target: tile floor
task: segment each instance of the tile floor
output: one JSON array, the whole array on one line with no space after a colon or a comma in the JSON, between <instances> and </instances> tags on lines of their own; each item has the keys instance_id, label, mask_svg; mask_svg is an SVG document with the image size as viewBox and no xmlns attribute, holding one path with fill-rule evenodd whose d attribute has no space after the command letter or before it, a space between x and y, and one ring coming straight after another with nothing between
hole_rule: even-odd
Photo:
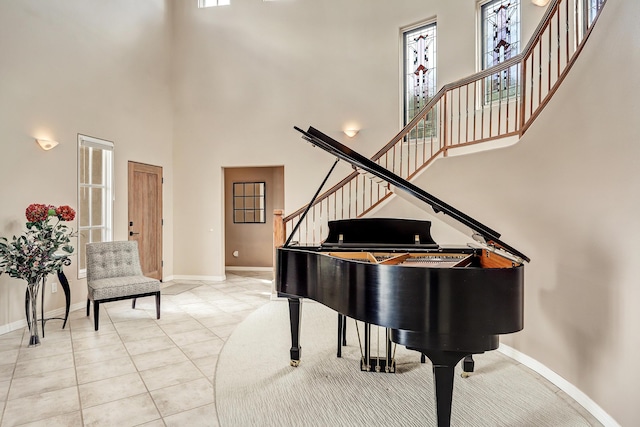
<instances>
[{"instance_id":1,"label":"tile floor","mask_svg":"<svg viewBox=\"0 0 640 427\"><path fill-rule=\"evenodd\" d=\"M87 317L84 309L72 312L67 327L62 331L62 320L48 321L40 347L30 348L26 346L27 330L19 330L0 336L0 426L150 426L217 426L213 384L218 355L227 337L246 316L270 300L272 274L260 272L228 272L225 282L179 281L163 283L161 319L155 320L155 300L151 297L138 300L136 310L131 310L131 299L101 305L99 332L94 331L92 317Z\"/></svg>"}]
</instances>

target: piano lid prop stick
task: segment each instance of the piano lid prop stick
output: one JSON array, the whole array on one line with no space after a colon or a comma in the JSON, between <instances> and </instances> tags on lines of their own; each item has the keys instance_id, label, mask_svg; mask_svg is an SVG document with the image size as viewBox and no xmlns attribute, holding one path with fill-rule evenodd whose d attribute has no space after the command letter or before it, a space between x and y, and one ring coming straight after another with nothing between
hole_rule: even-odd
<instances>
[{"instance_id":1,"label":"piano lid prop stick","mask_svg":"<svg viewBox=\"0 0 640 427\"><path fill-rule=\"evenodd\" d=\"M324 186L329 178L340 159L336 157L336 159L323 181L304 211L299 220L294 227L292 231L284 245L284 247L288 247L293 237L297 231L306 215L313 205L321 190Z\"/></svg>"}]
</instances>

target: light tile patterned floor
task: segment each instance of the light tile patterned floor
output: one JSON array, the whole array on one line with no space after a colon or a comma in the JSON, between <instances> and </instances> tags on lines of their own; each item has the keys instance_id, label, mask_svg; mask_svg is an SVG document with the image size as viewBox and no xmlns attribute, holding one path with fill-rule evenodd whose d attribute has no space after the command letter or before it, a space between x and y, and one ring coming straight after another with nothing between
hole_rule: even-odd
<instances>
[{"instance_id":1,"label":"light tile patterned floor","mask_svg":"<svg viewBox=\"0 0 640 427\"><path fill-rule=\"evenodd\" d=\"M26 346L27 330L19 330L0 336L0 426L136 426L217 426L213 384L217 359L224 343L237 324L256 309L270 300L272 273L254 272L228 272L225 282L179 281L163 283L161 319L155 320L155 303L152 297L139 299L135 310L131 310L131 300L102 304L99 332L94 331L92 317L87 317L84 309L71 312L68 326L62 331L62 321L48 321L40 347L30 348Z\"/></svg>"}]
</instances>

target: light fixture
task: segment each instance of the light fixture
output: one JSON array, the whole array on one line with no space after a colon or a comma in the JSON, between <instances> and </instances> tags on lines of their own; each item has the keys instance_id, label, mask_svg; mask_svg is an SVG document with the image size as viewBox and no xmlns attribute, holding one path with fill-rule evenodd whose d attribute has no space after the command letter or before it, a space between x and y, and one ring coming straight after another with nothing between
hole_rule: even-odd
<instances>
[{"instance_id":1,"label":"light fixture","mask_svg":"<svg viewBox=\"0 0 640 427\"><path fill-rule=\"evenodd\" d=\"M550 0L532 0L532 2L534 5L542 7L547 6Z\"/></svg>"},{"instance_id":2,"label":"light fixture","mask_svg":"<svg viewBox=\"0 0 640 427\"><path fill-rule=\"evenodd\" d=\"M57 141L48 140L44 139L36 139L36 141L40 146L42 149L47 151L50 150L55 147L59 144Z\"/></svg>"},{"instance_id":3,"label":"light fixture","mask_svg":"<svg viewBox=\"0 0 640 427\"><path fill-rule=\"evenodd\" d=\"M347 136L351 138L358 134L359 130L357 129L348 129L344 130L344 132Z\"/></svg>"}]
</instances>

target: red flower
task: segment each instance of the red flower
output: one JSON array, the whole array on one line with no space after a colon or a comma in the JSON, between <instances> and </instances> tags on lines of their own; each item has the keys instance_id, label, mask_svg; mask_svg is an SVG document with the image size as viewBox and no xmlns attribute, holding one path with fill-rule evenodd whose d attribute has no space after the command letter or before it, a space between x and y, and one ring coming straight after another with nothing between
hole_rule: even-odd
<instances>
[{"instance_id":1,"label":"red flower","mask_svg":"<svg viewBox=\"0 0 640 427\"><path fill-rule=\"evenodd\" d=\"M26 217L29 222L38 222L47 220L49 207L48 205L40 204L30 204L27 208L25 213Z\"/></svg>"},{"instance_id":2,"label":"red flower","mask_svg":"<svg viewBox=\"0 0 640 427\"><path fill-rule=\"evenodd\" d=\"M72 221L75 217L75 211L70 207L66 205L62 206L60 206L55 209L55 212L58 218L63 221Z\"/></svg>"}]
</instances>

